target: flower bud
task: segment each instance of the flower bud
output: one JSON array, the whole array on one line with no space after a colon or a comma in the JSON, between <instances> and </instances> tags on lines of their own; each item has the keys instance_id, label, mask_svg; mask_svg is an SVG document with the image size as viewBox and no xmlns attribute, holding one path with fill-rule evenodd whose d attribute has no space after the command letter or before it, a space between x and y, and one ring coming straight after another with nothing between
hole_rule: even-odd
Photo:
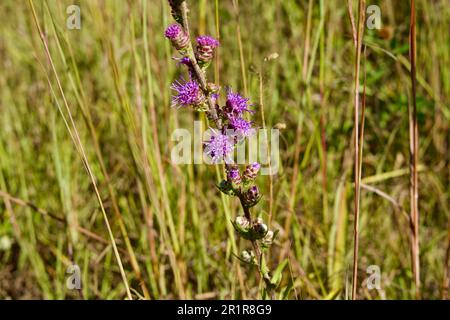
<instances>
[{"instance_id":1,"label":"flower bud","mask_svg":"<svg viewBox=\"0 0 450 320\"><path fill-rule=\"evenodd\" d=\"M235 218L235 219L232 223L234 228L241 238L242 237L248 240L254 240L255 238L255 234L254 230L250 226L250 222L246 217L242 216L239 216Z\"/></svg>"},{"instance_id":2,"label":"flower bud","mask_svg":"<svg viewBox=\"0 0 450 320\"><path fill-rule=\"evenodd\" d=\"M237 185L241 184L242 181L239 169L239 166L235 164L227 164L226 167L227 180L232 183L232 184L237 186Z\"/></svg>"},{"instance_id":3,"label":"flower bud","mask_svg":"<svg viewBox=\"0 0 450 320\"><path fill-rule=\"evenodd\" d=\"M223 193L234 197L235 193L232 186L230 182L226 180L222 180L217 186L218 189Z\"/></svg>"},{"instance_id":4,"label":"flower bud","mask_svg":"<svg viewBox=\"0 0 450 320\"><path fill-rule=\"evenodd\" d=\"M247 181L251 181L255 180L260 169L260 164L255 162L255 163L248 165L245 170L243 174L244 180Z\"/></svg>"},{"instance_id":5,"label":"flower bud","mask_svg":"<svg viewBox=\"0 0 450 320\"><path fill-rule=\"evenodd\" d=\"M253 229L258 236L258 238L262 238L267 235L268 231L268 228L266 224L264 224L263 220L260 218L256 218L253 224Z\"/></svg>"},{"instance_id":6,"label":"flower bud","mask_svg":"<svg viewBox=\"0 0 450 320\"><path fill-rule=\"evenodd\" d=\"M166 29L165 34L166 38L167 38L171 41L173 46L178 50L182 50L182 49L186 48L189 42L189 38L185 31L183 29L179 24L172 24Z\"/></svg>"},{"instance_id":7,"label":"flower bud","mask_svg":"<svg viewBox=\"0 0 450 320\"><path fill-rule=\"evenodd\" d=\"M249 263L254 263L255 259L255 256L253 252L252 251L244 250L241 253L241 258L244 262Z\"/></svg>"},{"instance_id":8,"label":"flower bud","mask_svg":"<svg viewBox=\"0 0 450 320\"><path fill-rule=\"evenodd\" d=\"M211 82L207 84L207 88L209 92L214 93L218 93L220 89L220 86L214 83Z\"/></svg>"}]
</instances>

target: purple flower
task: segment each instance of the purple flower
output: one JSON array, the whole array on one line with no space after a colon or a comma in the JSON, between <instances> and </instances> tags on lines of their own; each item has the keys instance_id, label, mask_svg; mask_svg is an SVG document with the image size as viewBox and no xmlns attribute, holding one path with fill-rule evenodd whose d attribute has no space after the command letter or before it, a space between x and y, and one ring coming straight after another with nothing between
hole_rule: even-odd
<instances>
[{"instance_id":1,"label":"purple flower","mask_svg":"<svg viewBox=\"0 0 450 320\"><path fill-rule=\"evenodd\" d=\"M248 104L249 99L247 98L242 97L240 94L232 92L231 88L227 94L227 98L226 105L224 108L225 113L230 117L240 116L243 112L253 112L252 110L248 109L249 105Z\"/></svg>"},{"instance_id":2,"label":"purple flower","mask_svg":"<svg viewBox=\"0 0 450 320\"><path fill-rule=\"evenodd\" d=\"M185 56L186 57L184 57L180 59L180 63L188 66L191 66L191 62L189 58Z\"/></svg>"},{"instance_id":3,"label":"purple flower","mask_svg":"<svg viewBox=\"0 0 450 320\"><path fill-rule=\"evenodd\" d=\"M252 123L242 118L238 117L232 117L230 118L229 119L229 123L228 128L234 131L235 137L236 135L239 140L243 138L248 137L254 134L255 130L256 129L252 128Z\"/></svg>"},{"instance_id":4,"label":"purple flower","mask_svg":"<svg viewBox=\"0 0 450 320\"><path fill-rule=\"evenodd\" d=\"M211 61L214 55L214 51L219 45L219 41L209 36L200 36L196 39L197 41L197 46L196 57L199 63L202 64L206 64Z\"/></svg>"},{"instance_id":5,"label":"purple flower","mask_svg":"<svg viewBox=\"0 0 450 320\"><path fill-rule=\"evenodd\" d=\"M172 84L171 88L176 91L176 95L174 95L172 101L173 105L176 105L181 107L191 105L197 106L203 103L205 98L202 91L199 86L198 82L192 81L182 83L182 82L177 81Z\"/></svg>"},{"instance_id":6,"label":"purple flower","mask_svg":"<svg viewBox=\"0 0 450 320\"><path fill-rule=\"evenodd\" d=\"M184 48L188 45L189 41L189 38L185 32L179 24L173 24L166 28L165 34L166 38L170 39L173 45L176 49L180 50Z\"/></svg>"},{"instance_id":7,"label":"purple flower","mask_svg":"<svg viewBox=\"0 0 450 320\"><path fill-rule=\"evenodd\" d=\"M233 150L234 146L232 139L226 135L219 133L214 133L211 137L209 141L205 143L205 153L211 158L213 163L218 163L222 160L229 160L230 155Z\"/></svg>"}]
</instances>

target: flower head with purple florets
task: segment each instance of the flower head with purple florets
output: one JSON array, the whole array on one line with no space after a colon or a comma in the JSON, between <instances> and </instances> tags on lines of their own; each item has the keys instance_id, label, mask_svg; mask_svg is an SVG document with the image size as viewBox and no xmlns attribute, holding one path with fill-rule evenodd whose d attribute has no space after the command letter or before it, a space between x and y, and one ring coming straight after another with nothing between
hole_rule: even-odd
<instances>
[{"instance_id":1,"label":"flower head with purple florets","mask_svg":"<svg viewBox=\"0 0 450 320\"><path fill-rule=\"evenodd\" d=\"M171 88L177 92L173 97L172 102L173 105L181 107L192 105L197 106L201 104L205 99L204 95L197 82L192 80L187 82L183 82L177 81L172 84Z\"/></svg>"},{"instance_id":2,"label":"flower head with purple florets","mask_svg":"<svg viewBox=\"0 0 450 320\"><path fill-rule=\"evenodd\" d=\"M210 140L205 143L204 153L210 157L213 163L218 163L223 160L228 161L234 148L234 144L231 138L228 136L219 132L214 132L211 137Z\"/></svg>"},{"instance_id":3,"label":"flower head with purple florets","mask_svg":"<svg viewBox=\"0 0 450 320\"><path fill-rule=\"evenodd\" d=\"M209 65L209 63L212 59L213 58L215 49L220 45L219 41L210 36L201 36L197 37L197 46L196 57L198 61L201 65Z\"/></svg>"},{"instance_id":4,"label":"flower head with purple florets","mask_svg":"<svg viewBox=\"0 0 450 320\"><path fill-rule=\"evenodd\" d=\"M217 48L220 44L219 41L212 37L211 36L203 35L204 36L200 36L196 39L198 46L205 47L207 46L212 48L213 49Z\"/></svg>"},{"instance_id":5,"label":"flower head with purple florets","mask_svg":"<svg viewBox=\"0 0 450 320\"><path fill-rule=\"evenodd\" d=\"M168 27L167 28L165 32L165 37L171 40L172 43L176 49L180 50L184 48L188 45L189 41L189 37L188 36L183 29L179 24L173 24Z\"/></svg>"}]
</instances>

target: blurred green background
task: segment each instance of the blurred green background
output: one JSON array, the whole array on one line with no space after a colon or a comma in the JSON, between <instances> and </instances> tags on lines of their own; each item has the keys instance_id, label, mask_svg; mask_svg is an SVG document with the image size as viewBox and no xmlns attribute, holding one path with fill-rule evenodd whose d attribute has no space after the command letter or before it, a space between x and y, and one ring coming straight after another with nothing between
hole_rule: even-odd
<instances>
[{"instance_id":1,"label":"blurred green background","mask_svg":"<svg viewBox=\"0 0 450 320\"><path fill-rule=\"evenodd\" d=\"M128 1L69 1L35 0L33 4L73 121L73 125L27 1L2 0L0 4L0 272L0 299L125 299L126 289L99 202L85 166L92 170L133 298L172 299L260 298L260 283L255 271L234 257L249 244L235 235L229 220L241 213L238 201L225 197L214 187L223 169L205 165L171 165L170 156L174 143L169 137L175 128L192 128L193 121L205 118L187 109L172 109L170 84L182 73L172 58L178 56L163 35L166 26L173 22L167 2L156 0ZM272 209L272 227L280 233L267 258L271 267L287 259L277 297L293 299L348 299L351 286L353 218L352 156L354 51L347 1L291 0L203 0L190 2L191 34L212 34L222 43L207 77L224 87L231 86L254 102L256 124L262 125L262 107L266 126L280 128L280 171L274 177L263 176L258 178L264 198L253 211L266 219ZM365 30L366 55L361 63L366 72L366 115L362 172L359 268L359 297L363 299L409 299L414 297L409 245L409 154L408 105L411 99L408 56L409 1L376 0L366 2L381 7L382 30ZM417 0L417 102L419 125L419 188L422 298L430 299L446 298L448 287L449 213L450 35L450 8L447 0ZM66 8L73 3L81 9L81 30L66 29ZM365 281L369 265L378 265L381 271L381 290L368 290ZM67 268L74 263L80 267L81 290L69 290ZM82 145L88 163L78 155Z\"/></svg>"}]
</instances>

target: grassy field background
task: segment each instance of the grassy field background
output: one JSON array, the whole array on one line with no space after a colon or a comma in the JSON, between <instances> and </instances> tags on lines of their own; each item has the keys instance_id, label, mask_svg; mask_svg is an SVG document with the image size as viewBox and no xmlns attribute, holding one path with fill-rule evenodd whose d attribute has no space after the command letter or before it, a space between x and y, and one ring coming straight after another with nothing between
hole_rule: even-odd
<instances>
[{"instance_id":1,"label":"grassy field background","mask_svg":"<svg viewBox=\"0 0 450 320\"><path fill-rule=\"evenodd\" d=\"M124 276L134 298L169 299L260 298L260 282L255 271L234 257L249 244L237 237L229 220L240 213L239 201L221 196L215 185L223 171L207 165L172 165L170 155L175 142L169 138L175 128L192 128L194 119L205 119L189 110L171 108L171 82L181 74L172 58L177 55L163 35L166 26L173 22L167 1L152 0L132 1L78 1L81 11L81 30L66 29L68 1L33 0L37 19L52 58L54 71L47 56L27 1L0 1L0 267L0 299L126 299ZM272 209L272 227L280 233L267 258L271 267L287 259L280 288L292 288L286 299L346 299L350 297L353 250L353 159L352 155L354 51L347 1L289 0L202 0L189 2L192 33L219 36L221 45L209 76L222 86L230 86L252 99L257 125L262 125L261 108L264 112L266 126L280 128L280 169L277 175L257 178L264 197L254 211L266 219ZM409 1L376 0L367 2L381 7L382 30L365 30L366 54L360 63L366 71L366 106L362 176L358 294L361 299L414 299L409 240L409 150L408 105L411 100L409 51ZM449 208L450 42L450 8L447 0L417 0L417 107L419 126L419 192L422 299L444 299L448 292ZM378 265L381 272L381 290L368 290L364 283L369 265ZM81 274L81 290L67 289L68 266L78 264ZM123 266L123 275L109 237L113 235ZM87 169L95 179L104 213ZM105 216L112 230L108 233Z\"/></svg>"}]
</instances>

